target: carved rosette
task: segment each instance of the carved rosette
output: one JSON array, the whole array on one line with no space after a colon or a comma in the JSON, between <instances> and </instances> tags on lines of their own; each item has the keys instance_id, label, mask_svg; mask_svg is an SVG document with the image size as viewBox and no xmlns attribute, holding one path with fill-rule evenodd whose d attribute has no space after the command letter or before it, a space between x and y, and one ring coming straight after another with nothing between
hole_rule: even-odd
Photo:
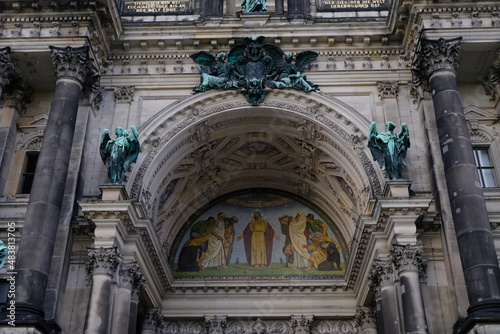
<instances>
[{"instance_id":1,"label":"carved rosette","mask_svg":"<svg viewBox=\"0 0 500 334\"><path fill-rule=\"evenodd\" d=\"M16 75L17 73L16 69L12 60L11 51L10 47L0 48L0 86L3 90L7 86Z\"/></svg>"},{"instance_id":2,"label":"carved rosette","mask_svg":"<svg viewBox=\"0 0 500 334\"><path fill-rule=\"evenodd\" d=\"M424 39L421 40L421 47L415 56L415 60L412 65L413 83L418 86L427 82L432 73L441 70L447 70L454 71L457 64L458 55L462 37L454 39L446 40L441 38L437 41Z\"/></svg>"},{"instance_id":3,"label":"carved rosette","mask_svg":"<svg viewBox=\"0 0 500 334\"><path fill-rule=\"evenodd\" d=\"M397 245L396 243L391 251L391 260L395 268L399 274L406 271L418 272L420 277L424 276L427 268L427 260L423 256L423 245Z\"/></svg>"},{"instance_id":4,"label":"carved rosette","mask_svg":"<svg viewBox=\"0 0 500 334\"><path fill-rule=\"evenodd\" d=\"M89 261L87 264L87 271L89 275L104 274L112 276L115 272L121 262L121 257L116 247L112 247L108 248L100 247L102 248L89 248L88 251Z\"/></svg>"},{"instance_id":5,"label":"carved rosette","mask_svg":"<svg viewBox=\"0 0 500 334\"><path fill-rule=\"evenodd\" d=\"M96 91L99 84L100 77L96 68L93 63L93 59L89 58L89 48L86 44L85 46L75 48L71 47L59 48L60 47L49 46L52 53L52 60L55 70L55 74L58 79L63 78L72 78L80 82L86 90L88 86L92 91Z\"/></svg>"},{"instance_id":6,"label":"carved rosette","mask_svg":"<svg viewBox=\"0 0 500 334\"><path fill-rule=\"evenodd\" d=\"M356 309L356 313L354 317L354 322L356 327L362 329L360 330L371 328L377 328L376 314L376 310L365 308L359 307Z\"/></svg>"},{"instance_id":7,"label":"carved rosette","mask_svg":"<svg viewBox=\"0 0 500 334\"><path fill-rule=\"evenodd\" d=\"M131 290L132 294L132 299L137 299L142 291L145 287L145 280L141 269L137 263L129 263L127 264L122 264L118 270L119 276L118 281L119 279L119 285L127 288Z\"/></svg>"},{"instance_id":8,"label":"carved rosette","mask_svg":"<svg viewBox=\"0 0 500 334\"><path fill-rule=\"evenodd\" d=\"M205 316L205 322L207 329L207 334L223 334L224 332L224 328L226 327L227 323L227 317L225 316Z\"/></svg>"},{"instance_id":9,"label":"carved rosette","mask_svg":"<svg viewBox=\"0 0 500 334\"><path fill-rule=\"evenodd\" d=\"M141 316L141 330L155 330L158 328L164 327L163 317L161 313L160 309L156 308L152 309L148 309L141 313L140 318Z\"/></svg>"},{"instance_id":10,"label":"carved rosette","mask_svg":"<svg viewBox=\"0 0 500 334\"><path fill-rule=\"evenodd\" d=\"M302 315L298 316L291 316L291 324L295 334L310 334L313 323L313 316L307 316Z\"/></svg>"},{"instance_id":11,"label":"carved rosette","mask_svg":"<svg viewBox=\"0 0 500 334\"><path fill-rule=\"evenodd\" d=\"M135 91L135 87L133 86L124 86L120 87L114 87L114 99L116 103L129 103L133 101L133 96Z\"/></svg>"},{"instance_id":12,"label":"carved rosette","mask_svg":"<svg viewBox=\"0 0 500 334\"><path fill-rule=\"evenodd\" d=\"M382 288L388 286L392 286L394 282L393 268L391 262L382 260L377 260L372 264L372 268L368 279L370 281L368 282L369 286L372 290L377 298L378 298Z\"/></svg>"}]
</instances>

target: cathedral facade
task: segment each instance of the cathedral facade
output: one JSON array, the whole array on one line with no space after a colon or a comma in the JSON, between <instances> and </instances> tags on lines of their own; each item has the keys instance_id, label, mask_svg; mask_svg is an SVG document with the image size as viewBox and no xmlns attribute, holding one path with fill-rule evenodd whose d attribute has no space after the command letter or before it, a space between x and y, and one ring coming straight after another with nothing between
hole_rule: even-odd
<instances>
[{"instance_id":1,"label":"cathedral facade","mask_svg":"<svg viewBox=\"0 0 500 334\"><path fill-rule=\"evenodd\" d=\"M272 334L397 333L500 333L500 233L496 226L500 223L500 5L497 1L403 0L34 0L0 1L0 236L3 265L0 271L0 333Z\"/></svg>"}]
</instances>

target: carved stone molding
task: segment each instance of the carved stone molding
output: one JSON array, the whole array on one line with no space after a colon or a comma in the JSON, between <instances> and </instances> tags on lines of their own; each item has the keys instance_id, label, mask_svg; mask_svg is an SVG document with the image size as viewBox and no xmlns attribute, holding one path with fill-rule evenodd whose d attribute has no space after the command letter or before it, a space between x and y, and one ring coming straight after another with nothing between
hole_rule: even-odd
<instances>
[{"instance_id":1,"label":"carved stone molding","mask_svg":"<svg viewBox=\"0 0 500 334\"><path fill-rule=\"evenodd\" d=\"M81 83L85 91L89 86L89 91L97 89L100 78L98 72L93 63L93 61L89 56L89 48L86 44L85 46L75 48L71 47L59 48L60 47L49 46L51 50L52 60L57 78L62 78L67 77L75 79Z\"/></svg>"},{"instance_id":2,"label":"carved stone molding","mask_svg":"<svg viewBox=\"0 0 500 334\"><path fill-rule=\"evenodd\" d=\"M458 56L462 38L458 38L447 40L441 38L436 41L434 40L422 39L420 43L420 49L415 56L415 60L412 65L413 80L417 83L422 83L427 82L431 74L440 70L453 70L456 68Z\"/></svg>"},{"instance_id":3,"label":"carved stone molding","mask_svg":"<svg viewBox=\"0 0 500 334\"><path fill-rule=\"evenodd\" d=\"M133 86L124 86L120 87L114 87L114 99L116 103L129 103L133 101L133 96L135 91L135 87Z\"/></svg>"},{"instance_id":4,"label":"carved stone molding","mask_svg":"<svg viewBox=\"0 0 500 334\"><path fill-rule=\"evenodd\" d=\"M89 261L87 264L87 272L92 275L99 274L104 274L112 276L115 272L122 260L116 247L112 247L108 248L100 247L102 248L89 248L88 251Z\"/></svg>"},{"instance_id":5,"label":"carved stone molding","mask_svg":"<svg viewBox=\"0 0 500 334\"><path fill-rule=\"evenodd\" d=\"M377 323L376 319L377 313L375 309L363 308L364 307L359 307L357 308L356 309L356 313L354 318L354 322L356 327L362 329L373 328L377 328Z\"/></svg>"},{"instance_id":6,"label":"carved stone molding","mask_svg":"<svg viewBox=\"0 0 500 334\"><path fill-rule=\"evenodd\" d=\"M227 323L227 317L225 316L205 316L205 322L207 329L207 334L224 334Z\"/></svg>"},{"instance_id":7,"label":"carved stone molding","mask_svg":"<svg viewBox=\"0 0 500 334\"><path fill-rule=\"evenodd\" d=\"M397 271L399 273L406 271L418 272L421 276L425 276L425 272L427 267L427 260L423 256L423 245L402 245L394 244L391 253L391 260L394 265L394 267Z\"/></svg>"},{"instance_id":8,"label":"carved stone molding","mask_svg":"<svg viewBox=\"0 0 500 334\"><path fill-rule=\"evenodd\" d=\"M488 73L486 77L482 78L481 82L485 88L485 93L489 96L491 96L491 101L496 101L500 94L500 48L496 52L497 56L488 69Z\"/></svg>"},{"instance_id":9,"label":"carved stone molding","mask_svg":"<svg viewBox=\"0 0 500 334\"><path fill-rule=\"evenodd\" d=\"M378 81L377 83L377 87L379 92L379 96L381 99L390 98L396 98L398 95L398 82L396 81Z\"/></svg>"},{"instance_id":10,"label":"carved stone molding","mask_svg":"<svg viewBox=\"0 0 500 334\"><path fill-rule=\"evenodd\" d=\"M296 316L292 315L291 318L291 324L294 329L294 333L297 334L310 334L311 332L311 328L313 324L313 316L303 316L305 315Z\"/></svg>"},{"instance_id":11,"label":"carved stone molding","mask_svg":"<svg viewBox=\"0 0 500 334\"><path fill-rule=\"evenodd\" d=\"M370 274L368 283L370 287L376 296L380 295L381 288L393 285L394 282L393 267L391 262L382 260L375 260L373 264L372 263L372 268Z\"/></svg>"}]
</instances>

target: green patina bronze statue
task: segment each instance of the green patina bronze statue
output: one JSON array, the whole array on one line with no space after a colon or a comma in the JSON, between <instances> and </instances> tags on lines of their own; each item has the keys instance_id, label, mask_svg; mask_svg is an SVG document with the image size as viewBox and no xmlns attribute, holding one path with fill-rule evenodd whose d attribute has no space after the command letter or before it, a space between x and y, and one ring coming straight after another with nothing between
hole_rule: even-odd
<instances>
[{"instance_id":1,"label":"green patina bronze statue","mask_svg":"<svg viewBox=\"0 0 500 334\"><path fill-rule=\"evenodd\" d=\"M385 172L388 179L393 180L397 180L401 179L402 168L406 166L406 158L407 150L410 146L409 132L406 124L402 123L400 132L396 134L393 132L396 126L394 122L388 121L385 126L387 131L379 134L376 128L376 123L372 121L370 128L368 138L368 146L372 153L374 158L381 166Z\"/></svg>"},{"instance_id":2,"label":"green patina bronze statue","mask_svg":"<svg viewBox=\"0 0 500 334\"><path fill-rule=\"evenodd\" d=\"M125 130L119 126L115 128L116 139L111 139L109 129L104 129L101 139L100 146L100 154L103 161L107 168L107 173L111 184L122 184L124 173L133 162L136 162L138 154L140 150L139 136L136 127L132 125L130 130Z\"/></svg>"},{"instance_id":3,"label":"green patina bronze statue","mask_svg":"<svg viewBox=\"0 0 500 334\"><path fill-rule=\"evenodd\" d=\"M241 5L242 9L246 12L266 12L266 0L243 0Z\"/></svg>"},{"instance_id":4,"label":"green patina bronze statue","mask_svg":"<svg viewBox=\"0 0 500 334\"><path fill-rule=\"evenodd\" d=\"M273 89L294 89L309 92L320 92L318 86L308 81L303 72L308 66L318 58L318 53L313 51L303 51L294 56L290 53L285 53L277 46L264 43L264 36L244 38L245 44L234 45L227 54L223 52L216 56L206 51L201 51L190 56L199 66L199 71L201 75L201 83L193 89L193 93L205 92L212 89L232 89L240 91L251 105L256 106L263 102L268 92L267 87Z\"/></svg>"}]
</instances>

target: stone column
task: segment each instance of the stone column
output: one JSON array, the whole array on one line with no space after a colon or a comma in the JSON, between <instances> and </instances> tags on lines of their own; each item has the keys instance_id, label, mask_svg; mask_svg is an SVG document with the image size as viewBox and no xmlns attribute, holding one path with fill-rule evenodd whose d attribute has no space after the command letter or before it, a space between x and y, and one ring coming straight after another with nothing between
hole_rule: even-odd
<instances>
[{"instance_id":1,"label":"stone column","mask_svg":"<svg viewBox=\"0 0 500 334\"><path fill-rule=\"evenodd\" d=\"M53 60L57 77L56 86L41 150L39 157L23 228L23 232L20 242L16 265L17 275L16 308L20 314L19 323L22 323L23 315L44 317L43 302L59 220L70 156L80 95L83 86L93 86L98 80L98 75L88 55L88 46L76 48L61 48L51 47Z\"/></svg>"},{"instance_id":2,"label":"stone column","mask_svg":"<svg viewBox=\"0 0 500 334\"><path fill-rule=\"evenodd\" d=\"M284 14L284 0L275 0L275 16L283 16Z\"/></svg>"},{"instance_id":3,"label":"stone column","mask_svg":"<svg viewBox=\"0 0 500 334\"><path fill-rule=\"evenodd\" d=\"M226 333L224 329L227 325L227 317L225 316L205 316L205 323L207 330L207 334L221 334Z\"/></svg>"},{"instance_id":4,"label":"stone column","mask_svg":"<svg viewBox=\"0 0 500 334\"><path fill-rule=\"evenodd\" d=\"M20 116L17 110L7 103L4 103L4 107L0 112L0 193L2 195L6 184L11 161L13 156L16 132L16 125ZM10 47L0 48L0 98L5 91L5 87L18 75L11 56Z\"/></svg>"},{"instance_id":5,"label":"stone column","mask_svg":"<svg viewBox=\"0 0 500 334\"><path fill-rule=\"evenodd\" d=\"M354 319L355 319L355 324L358 329L358 333L367 334L378 334L377 327L377 312L372 309L357 307L356 312Z\"/></svg>"},{"instance_id":6,"label":"stone column","mask_svg":"<svg viewBox=\"0 0 500 334\"><path fill-rule=\"evenodd\" d=\"M147 311L142 314L142 319L141 334L155 334L157 333L156 329L162 327L163 327L163 317L161 313L160 309L154 308L156 309L151 309L145 310Z\"/></svg>"},{"instance_id":7,"label":"stone column","mask_svg":"<svg viewBox=\"0 0 500 334\"><path fill-rule=\"evenodd\" d=\"M87 268L88 272L91 276L92 286L85 327L85 334L104 334L108 333L109 322L111 306L111 286L113 277L121 261L121 259L116 247L104 248L105 247L89 249L88 253L90 260Z\"/></svg>"},{"instance_id":8,"label":"stone column","mask_svg":"<svg viewBox=\"0 0 500 334\"><path fill-rule=\"evenodd\" d=\"M138 266L139 270L135 271L134 280L132 285L130 306L129 317L129 327L128 334L136 334L137 321L139 308L139 298L141 294L145 287L145 279Z\"/></svg>"},{"instance_id":9,"label":"stone column","mask_svg":"<svg viewBox=\"0 0 500 334\"><path fill-rule=\"evenodd\" d=\"M292 314L291 319L291 325L293 329L293 333L296 334L310 334L313 323L313 316L302 316L304 315L297 316L293 316Z\"/></svg>"},{"instance_id":10,"label":"stone column","mask_svg":"<svg viewBox=\"0 0 500 334\"><path fill-rule=\"evenodd\" d=\"M111 334L122 334L129 333L131 329L135 330L135 322L133 328L130 328L130 318L137 318L137 309L135 309L135 314L131 314L132 304L132 298L133 290L142 289L144 285L143 278L140 267L135 263L130 263L126 264L122 264L118 270L118 287L115 295L112 320L111 325Z\"/></svg>"},{"instance_id":11,"label":"stone column","mask_svg":"<svg viewBox=\"0 0 500 334\"><path fill-rule=\"evenodd\" d=\"M423 247L420 245L400 245L394 244L391 253L391 258L397 273L399 280L402 301L402 305L404 313L404 328L406 333L423 334L428 333L423 300L420 284L420 271L426 269L427 265L426 261L423 257Z\"/></svg>"},{"instance_id":12,"label":"stone column","mask_svg":"<svg viewBox=\"0 0 500 334\"><path fill-rule=\"evenodd\" d=\"M369 279L369 285L375 295L377 308L377 325L379 333L400 333L401 323L399 319L399 313L398 309L396 289L394 285L394 280L392 262L380 260L375 260L371 272Z\"/></svg>"},{"instance_id":13,"label":"stone column","mask_svg":"<svg viewBox=\"0 0 500 334\"><path fill-rule=\"evenodd\" d=\"M415 83L429 83L432 95L435 114L449 197L465 279L470 306L468 310L469 318L492 317L498 319L500 312L500 271L486 206L473 155L473 150L457 86L455 69L461 39L461 38L450 40L422 40L412 69Z\"/></svg>"}]
</instances>

